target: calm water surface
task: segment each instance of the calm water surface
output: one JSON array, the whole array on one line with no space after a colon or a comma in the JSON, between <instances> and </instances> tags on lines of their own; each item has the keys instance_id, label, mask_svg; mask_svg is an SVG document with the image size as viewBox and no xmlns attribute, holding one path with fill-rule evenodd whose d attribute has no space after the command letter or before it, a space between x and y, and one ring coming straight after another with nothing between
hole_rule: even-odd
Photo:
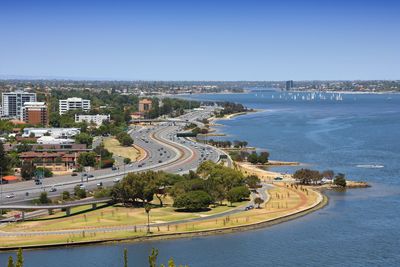
<instances>
[{"instance_id":1,"label":"calm water surface","mask_svg":"<svg viewBox=\"0 0 400 267\"><path fill-rule=\"evenodd\" d=\"M264 110L261 112L237 117L232 120L219 121L224 125L217 130L227 133L230 140L248 140L250 145L269 150L273 159L299 161L311 168L323 170L328 168L340 172L355 180L365 180L372 184L373 188L349 190L345 192L329 192L330 202L326 208L296 220L264 229L236 234L167 241L148 242L139 244L122 244L30 251L24 252L27 267L68 266L122 266L122 248L128 248L130 266L147 266L147 256L152 247L160 249L160 262L166 262L171 255L177 262L197 266L399 266L400 254L400 95L342 95L343 101L330 100L330 95L323 101L318 96L312 101L301 100L301 95L297 97L271 92L254 92L249 94L233 95L212 95L190 96L194 99L205 100L227 100L242 103L250 107ZM9 253L2 253L0 257L0 262L5 264ZM279 171L294 171L296 168L278 168Z\"/></svg>"}]
</instances>

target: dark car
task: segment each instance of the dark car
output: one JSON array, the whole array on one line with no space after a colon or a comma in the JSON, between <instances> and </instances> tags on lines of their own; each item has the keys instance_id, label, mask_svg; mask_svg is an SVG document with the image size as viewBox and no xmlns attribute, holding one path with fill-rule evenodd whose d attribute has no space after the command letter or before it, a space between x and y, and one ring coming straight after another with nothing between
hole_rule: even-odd
<instances>
[{"instance_id":1,"label":"dark car","mask_svg":"<svg viewBox=\"0 0 400 267\"><path fill-rule=\"evenodd\" d=\"M70 175L72 176L76 176L79 175L75 172L74 172Z\"/></svg>"},{"instance_id":2,"label":"dark car","mask_svg":"<svg viewBox=\"0 0 400 267\"><path fill-rule=\"evenodd\" d=\"M250 205L246 207L245 210L246 211L254 209L254 205Z\"/></svg>"},{"instance_id":3,"label":"dark car","mask_svg":"<svg viewBox=\"0 0 400 267\"><path fill-rule=\"evenodd\" d=\"M117 167L113 166L111 169L114 171L117 170Z\"/></svg>"}]
</instances>

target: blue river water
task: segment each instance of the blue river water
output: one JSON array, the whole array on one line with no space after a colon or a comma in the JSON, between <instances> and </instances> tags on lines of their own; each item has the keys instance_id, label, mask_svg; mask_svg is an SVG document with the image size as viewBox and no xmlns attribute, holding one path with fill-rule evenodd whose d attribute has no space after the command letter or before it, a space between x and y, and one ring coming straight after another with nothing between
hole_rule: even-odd
<instances>
[{"instance_id":1,"label":"blue river water","mask_svg":"<svg viewBox=\"0 0 400 267\"><path fill-rule=\"evenodd\" d=\"M152 247L159 249L159 262L166 263L169 257L173 257L177 263L187 264L191 266L399 266L400 260L400 94L315 94L293 94L264 91L259 91L245 94L229 94L193 95L189 98L200 100L233 101L262 111L218 122L223 125L218 127L218 131L225 132L230 140L247 140L251 146L268 150L272 159L294 161L299 161L308 167L320 170L331 169L337 172L344 172L349 179L368 181L373 187L365 189L354 189L341 192L327 192L329 199L329 205L321 210L295 220L267 228L246 232L207 237L137 243L110 244L93 246L24 251L26 266L30 267L71 266L123 266L122 256L124 247L128 249L129 266L148 266L147 257ZM0 266L5 265L8 256L15 253L0 253ZM290 167L276 170L293 172L296 168Z\"/></svg>"}]
</instances>

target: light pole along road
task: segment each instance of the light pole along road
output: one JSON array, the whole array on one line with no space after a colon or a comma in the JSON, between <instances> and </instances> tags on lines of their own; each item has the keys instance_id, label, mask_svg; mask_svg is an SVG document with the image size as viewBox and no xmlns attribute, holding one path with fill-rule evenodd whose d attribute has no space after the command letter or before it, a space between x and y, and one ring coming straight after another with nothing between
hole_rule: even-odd
<instances>
[{"instance_id":1,"label":"light pole along road","mask_svg":"<svg viewBox=\"0 0 400 267\"><path fill-rule=\"evenodd\" d=\"M157 171L162 170L173 173L184 173L196 169L201 162L207 160L217 162L223 152L213 147L195 142L185 138L180 138L176 137L176 133L182 131L185 123L198 123L198 120L209 117L213 111L211 107L202 111L193 111L179 117L181 122L172 121L170 122L163 122L147 127L134 126L134 128L130 129L129 134L134 138L135 144L143 148L146 152L147 156L140 161L122 166L122 170L113 171L111 168L98 170L93 170L86 173L93 176L82 181L80 176L75 176L67 175L48 178L43 180L43 185L35 185L35 181L26 181L13 184L2 184L0 189L5 196L1 204L23 203L38 198L41 192L47 191L49 196L59 196L62 191L68 191L72 192L75 186L83 183L86 189L91 189L96 188L98 183L102 182L104 186L111 186L129 172L139 172L149 170ZM55 188L56 192L49 192L49 188Z\"/></svg>"}]
</instances>

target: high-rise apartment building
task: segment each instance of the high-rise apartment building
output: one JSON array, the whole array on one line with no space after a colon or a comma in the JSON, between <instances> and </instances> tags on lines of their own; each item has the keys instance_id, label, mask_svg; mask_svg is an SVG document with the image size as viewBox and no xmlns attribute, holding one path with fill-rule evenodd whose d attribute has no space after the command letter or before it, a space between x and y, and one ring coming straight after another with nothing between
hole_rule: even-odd
<instances>
[{"instance_id":1,"label":"high-rise apartment building","mask_svg":"<svg viewBox=\"0 0 400 267\"><path fill-rule=\"evenodd\" d=\"M286 81L286 90L291 90L294 86L293 80L288 80L290 81Z\"/></svg>"},{"instance_id":2,"label":"high-rise apartment building","mask_svg":"<svg viewBox=\"0 0 400 267\"><path fill-rule=\"evenodd\" d=\"M3 113L2 115L6 117L17 118L19 119L21 116L21 110L25 102L36 102L36 93L32 93L21 91L17 91L13 92L8 92L2 93L2 103Z\"/></svg>"},{"instance_id":3,"label":"high-rise apartment building","mask_svg":"<svg viewBox=\"0 0 400 267\"><path fill-rule=\"evenodd\" d=\"M36 125L44 125L44 126L48 124L48 111L47 106L45 102L25 102L22 108L21 109L21 120L29 124Z\"/></svg>"},{"instance_id":4,"label":"high-rise apartment building","mask_svg":"<svg viewBox=\"0 0 400 267\"><path fill-rule=\"evenodd\" d=\"M74 98L69 98L65 100L59 100L59 114L61 115L66 113L67 111L72 110L76 110L89 111L91 107L91 105L90 100L88 100L80 98L72 97Z\"/></svg>"}]
</instances>

